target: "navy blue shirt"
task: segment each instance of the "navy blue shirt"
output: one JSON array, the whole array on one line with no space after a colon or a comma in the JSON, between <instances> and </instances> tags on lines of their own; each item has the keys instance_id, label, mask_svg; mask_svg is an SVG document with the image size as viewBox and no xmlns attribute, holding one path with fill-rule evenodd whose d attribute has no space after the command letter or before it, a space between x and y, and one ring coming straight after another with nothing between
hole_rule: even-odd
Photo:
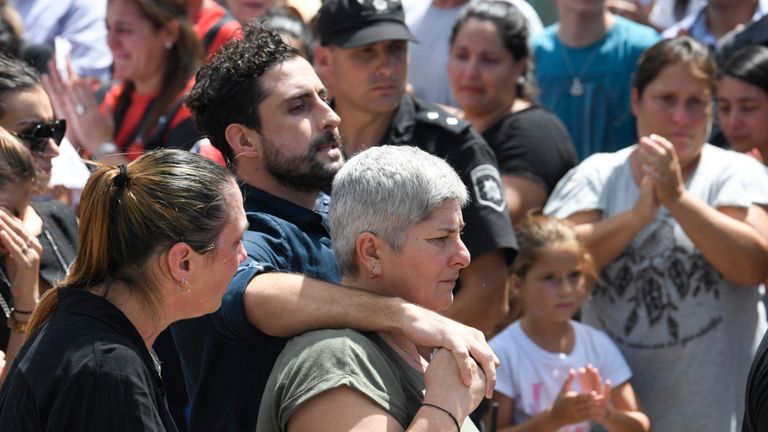
<instances>
[{"instance_id":1,"label":"navy blue shirt","mask_svg":"<svg viewBox=\"0 0 768 432\"><path fill-rule=\"evenodd\" d=\"M57 291L58 309L42 327L32 334L20 351L0 392L0 431L41 431L60 430L83 431L176 431L167 404L158 368L140 334L124 314L106 299L81 289L61 288Z\"/></svg>"},{"instance_id":2,"label":"navy blue shirt","mask_svg":"<svg viewBox=\"0 0 768 432\"><path fill-rule=\"evenodd\" d=\"M248 185L242 185L249 227L243 240L248 257L239 268L228 288L219 311L204 317L177 322L172 329L179 353L191 402L190 431L254 431L263 390L275 361L288 339L267 336L250 324L246 316L243 298L246 287L255 276L268 272L291 272L334 283L340 282L340 276L332 250L327 221L324 216Z\"/></svg>"}]
</instances>

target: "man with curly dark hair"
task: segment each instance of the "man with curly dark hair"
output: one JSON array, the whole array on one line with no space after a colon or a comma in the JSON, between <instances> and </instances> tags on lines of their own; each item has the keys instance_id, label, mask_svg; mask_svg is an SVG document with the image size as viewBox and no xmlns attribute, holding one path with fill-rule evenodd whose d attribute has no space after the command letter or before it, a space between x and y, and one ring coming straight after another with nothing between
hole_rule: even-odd
<instances>
[{"instance_id":1,"label":"man with curly dark hair","mask_svg":"<svg viewBox=\"0 0 768 432\"><path fill-rule=\"evenodd\" d=\"M402 334L426 347L445 347L452 351L458 362L465 383L470 383L473 356L487 374L487 393L491 393L495 379L495 359L482 333L398 298L386 298L336 285L340 277L331 245L325 216L313 210L320 188L329 182L345 161L338 126L341 120L326 102L326 90L309 63L283 42L278 34L254 24L245 25L242 39L229 41L200 72L187 101L199 129L225 157L241 181L249 227L242 240L248 255L230 284L219 311L205 317L178 323L172 328L181 359L191 403L189 431L254 431L262 392L275 361L289 337L312 329L346 327L369 331L388 331Z\"/></svg>"}]
</instances>

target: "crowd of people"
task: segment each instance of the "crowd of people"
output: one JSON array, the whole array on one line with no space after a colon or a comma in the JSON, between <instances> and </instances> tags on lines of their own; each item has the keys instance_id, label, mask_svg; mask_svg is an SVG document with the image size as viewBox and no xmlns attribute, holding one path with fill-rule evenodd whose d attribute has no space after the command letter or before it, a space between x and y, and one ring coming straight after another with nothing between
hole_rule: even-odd
<instances>
[{"instance_id":1,"label":"crowd of people","mask_svg":"<svg viewBox=\"0 0 768 432\"><path fill-rule=\"evenodd\" d=\"M768 431L768 349L765 289L768 275L768 3L761 0L393 0L0 0L0 309L0 431L84 430L146 431L612 431Z\"/></svg>"}]
</instances>

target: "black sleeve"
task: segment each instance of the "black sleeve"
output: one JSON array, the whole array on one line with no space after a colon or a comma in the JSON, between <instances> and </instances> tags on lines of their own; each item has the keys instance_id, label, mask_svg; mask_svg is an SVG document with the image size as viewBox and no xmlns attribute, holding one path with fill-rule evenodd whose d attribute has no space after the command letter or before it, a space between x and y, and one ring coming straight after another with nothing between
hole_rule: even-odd
<instances>
[{"instance_id":1,"label":"black sleeve","mask_svg":"<svg viewBox=\"0 0 768 432\"><path fill-rule=\"evenodd\" d=\"M568 133L563 124L554 115L540 107L534 107L512 114L487 131L483 135L495 153L499 163L501 174L525 177L538 183L550 194L558 181L565 173L576 165L577 159L575 149Z\"/></svg>"},{"instance_id":2,"label":"black sleeve","mask_svg":"<svg viewBox=\"0 0 768 432\"><path fill-rule=\"evenodd\" d=\"M743 432L753 432L768 431L768 333L766 333L754 357L747 380L747 385L745 406L745 410L742 429Z\"/></svg>"},{"instance_id":3,"label":"black sleeve","mask_svg":"<svg viewBox=\"0 0 768 432\"><path fill-rule=\"evenodd\" d=\"M509 217L502 184L495 156L490 148L476 132L468 128L459 138L462 142L457 156L452 161L450 152L448 161L459 174L468 189L470 201L463 210L465 226L462 238L473 257L477 257L496 249L504 249L509 263L516 256L517 244Z\"/></svg>"}]
</instances>

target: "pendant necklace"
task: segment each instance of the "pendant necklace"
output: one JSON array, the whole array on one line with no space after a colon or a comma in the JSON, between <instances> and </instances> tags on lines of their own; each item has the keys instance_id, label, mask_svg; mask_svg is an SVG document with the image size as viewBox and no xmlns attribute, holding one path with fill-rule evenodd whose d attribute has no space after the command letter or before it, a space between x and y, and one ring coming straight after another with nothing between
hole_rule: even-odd
<instances>
[{"instance_id":1,"label":"pendant necklace","mask_svg":"<svg viewBox=\"0 0 768 432\"><path fill-rule=\"evenodd\" d=\"M561 49L561 53L567 70L571 77L571 83L569 87L569 92L571 96L576 97L582 96L584 92L584 86L581 80L581 76L589 67L596 56L600 49L599 45L592 49L587 59L577 73L574 70L570 57L566 52L569 48L560 41Z\"/></svg>"}]
</instances>

